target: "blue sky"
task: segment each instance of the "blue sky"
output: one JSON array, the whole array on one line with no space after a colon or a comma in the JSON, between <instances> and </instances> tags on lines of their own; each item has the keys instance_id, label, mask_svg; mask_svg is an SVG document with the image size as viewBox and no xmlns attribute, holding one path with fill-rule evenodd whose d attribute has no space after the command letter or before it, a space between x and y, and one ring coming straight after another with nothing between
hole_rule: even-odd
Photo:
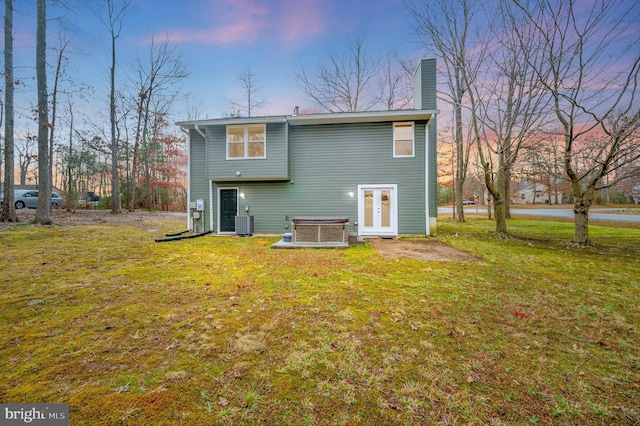
<instances>
[{"instance_id":1,"label":"blue sky","mask_svg":"<svg viewBox=\"0 0 640 426\"><path fill-rule=\"evenodd\" d=\"M151 34L155 33L158 38L168 37L182 55L190 74L182 85L182 93L189 94L192 103L199 104L201 117L218 118L228 107L229 101L241 97L236 76L249 66L261 87L260 97L266 98L267 104L262 110L263 114L289 114L297 104L304 110L314 107L295 86L290 74L303 63L310 68L330 53L342 49L347 36L355 31L364 36L367 49L374 52L392 49L404 58L417 59L425 54L413 40L410 16L401 0L183 0L134 0L131 9L125 18L122 36L117 45L120 76L133 71L136 55L146 51ZM108 31L90 12L81 7L86 1L76 1L68 11L52 7L48 10L50 18L63 18L49 22L48 48L57 47L59 21L72 26L69 75L96 88L95 97L106 102L110 48ZM16 0L14 23L16 76L28 82L33 79L35 35L35 1ZM25 88L16 93L16 102L24 105L19 96L35 97L35 91ZM185 114L178 110L174 119L183 119Z\"/></svg>"}]
</instances>

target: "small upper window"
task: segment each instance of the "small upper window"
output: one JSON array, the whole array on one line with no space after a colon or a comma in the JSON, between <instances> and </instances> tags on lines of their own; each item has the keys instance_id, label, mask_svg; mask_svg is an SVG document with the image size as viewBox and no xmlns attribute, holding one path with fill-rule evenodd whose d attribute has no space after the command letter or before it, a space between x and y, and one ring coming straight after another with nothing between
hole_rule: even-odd
<instances>
[{"instance_id":1,"label":"small upper window","mask_svg":"<svg viewBox=\"0 0 640 426\"><path fill-rule=\"evenodd\" d=\"M399 157L414 157L414 122L404 122L402 123L394 123L393 128L393 154L394 158Z\"/></svg>"},{"instance_id":2,"label":"small upper window","mask_svg":"<svg viewBox=\"0 0 640 426\"><path fill-rule=\"evenodd\" d=\"M250 125L246 126L227 126L227 159L265 158L266 158L266 136L265 125Z\"/></svg>"}]
</instances>

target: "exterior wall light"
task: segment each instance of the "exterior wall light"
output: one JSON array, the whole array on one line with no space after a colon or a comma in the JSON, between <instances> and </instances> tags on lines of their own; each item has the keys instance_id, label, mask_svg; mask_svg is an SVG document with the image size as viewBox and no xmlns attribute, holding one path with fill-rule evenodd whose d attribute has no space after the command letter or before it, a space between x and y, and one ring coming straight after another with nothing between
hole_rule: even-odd
<instances>
[{"instance_id":1,"label":"exterior wall light","mask_svg":"<svg viewBox=\"0 0 640 426\"><path fill-rule=\"evenodd\" d=\"M241 172L239 171L237 171L235 172L236 176L240 176L241 174Z\"/></svg>"},{"instance_id":2,"label":"exterior wall light","mask_svg":"<svg viewBox=\"0 0 640 426\"><path fill-rule=\"evenodd\" d=\"M352 199L354 196L354 192L348 192L348 194Z\"/></svg>"},{"instance_id":3,"label":"exterior wall light","mask_svg":"<svg viewBox=\"0 0 640 426\"><path fill-rule=\"evenodd\" d=\"M239 195L240 195L240 198L245 199L245 194L241 192Z\"/></svg>"}]
</instances>

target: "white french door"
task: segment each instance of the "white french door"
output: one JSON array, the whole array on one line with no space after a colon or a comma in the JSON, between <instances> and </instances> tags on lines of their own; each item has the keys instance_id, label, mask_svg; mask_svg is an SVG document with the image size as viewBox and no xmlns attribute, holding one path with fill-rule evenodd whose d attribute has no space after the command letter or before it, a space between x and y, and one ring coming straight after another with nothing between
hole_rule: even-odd
<instances>
[{"instance_id":1,"label":"white french door","mask_svg":"<svg viewBox=\"0 0 640 426\"><path fill-rule=\"evenodd\" d=\"M358 185L358 225L359 235L382 236L397 236L397 185Z\"/></svg>"}]
</instances>

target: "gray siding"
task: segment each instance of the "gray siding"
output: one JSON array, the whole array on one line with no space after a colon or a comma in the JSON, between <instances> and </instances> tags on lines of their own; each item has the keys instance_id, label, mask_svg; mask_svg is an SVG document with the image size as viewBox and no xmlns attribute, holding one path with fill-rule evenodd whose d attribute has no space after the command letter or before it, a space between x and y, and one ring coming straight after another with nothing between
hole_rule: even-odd
<instances>
[{"instance_id":1,"label":"gray siding","mask_svg":"<svg viewBox=\"0 0 640 426\"><path fill-rule=\"evenodd\" d=\"M429 58L420 60L414 78L414 103L416 109L434 110L437 109L437 85L436 58ZM437 217L437 132L436 117L434 117L430 125L429 144L429 198L429 217Z\"/></svg>"},{"instance_id":2,"label":"gray siding","mask_svg":"<svg viewBox=\"0 0 640 426\"><path fill-rule=\"evenodd\" d=\"M244 159L226 160L226 126L222 125L207 127L207 142L209 146L208 159L208 177L217 181L229 181L264 180L279 180L288 178L288 150L285 123L271 123L266 125L266 159ZM237 170L241 173L239 178L236 174Z\"/></svg>"},{"instance_id":3,"label":"gray siding","mask_svg":"<svg viewBox=\"0 0 640 426\"><path fill-rule=\"evenodd\" d=\"M437 76L436 69L436 58L429 58L427 59L422 59L419 63L414 78L414 105L415 109L434 110L437 108L437 93L436 80Z\"/></svg>"},{"instance_id":4,"label":"gray siding","mask_svg":"<svg viewBox=\"0 0 640 426\"><path fill-rule=\"evenodd\" d=\"M424 177L425 139L425 123L416 123L416 147L415 158L393 158L392 122L385 123L301 126L290 127L291 146L290 151L291 182L216 182L215 187L237 187L246 197L240 200L240 211L243 215L245 206L249 206L250 214L255 216L255 232L284 232L292 217L306 215L348 216L351 223L351 231L355 231L352 222L357 221L358 205L357 184L398 184L398 231L403 234L425 234L425 181ZM353 198L349 196L349 192L355 193ZM216 189L213 198L218 198Z\"/></svg>"},{"instance_id":5,"label":"gray siding","mask_svg":"<svg viewBox=\"0 0 640 426\"><path fill-rule=\"evenodd\" d=\"M429 217L436 218L438 213L437 198L437 193L438 189L437 184L438 175L437 168L438 167L437 160L437 116L431 120L429 128L429 173L428 179L429 185Z\"/></svg>"},{"instance_id":6,"label":"gray siding","mask_svg":"<svg viewBox=\"0 0 640 426\"><path fill-rule=\"evenodd\" d=\"M209 201L209 187L206 172L207 168L206 155L206 150L205 140L194 130L190 130L190 165L189 163L190 170L190 194L189 192L190 201L194 201L197 199L205 199L205 215L204 222L206 229L209 229L208 225L209 221L208 215L212 210Z\"/></svg>"}]
</instances>

